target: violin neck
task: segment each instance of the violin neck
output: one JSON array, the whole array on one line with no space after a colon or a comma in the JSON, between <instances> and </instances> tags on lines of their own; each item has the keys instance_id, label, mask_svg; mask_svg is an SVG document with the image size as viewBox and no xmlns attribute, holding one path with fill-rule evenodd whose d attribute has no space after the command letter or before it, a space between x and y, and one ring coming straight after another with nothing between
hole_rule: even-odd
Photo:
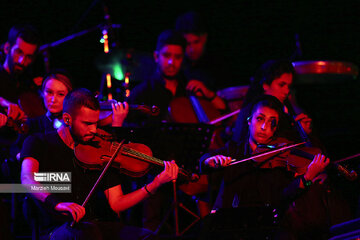
<instances>
[{"instance_id":1,"label":"violin neck","mask_svg":"<svg viewBox=\"0 0 360 240\"><path fill-rule=\"evenodd\" d=\"M164 161L157 158L153 157L130 148L124 146L122 149L122 153L124 154L124 153L130 156L138 159L149 163L154 164L161 166L164 166ZM185 170L181 168L179 168L179 173L187 177L189 177L191 174Z\"/></svg>"},{"instance_id":2,"label":"violin neck","mask_svg":"<svg viewBox=\"0 0 360 240\"><path fill-rule=\"evenodd\" d=\"M124 146L122 149L122 152L126 153L128 155L143 161L161 166L164 166L164 162L163 161L159 159L148 155L130 148Z\"/></svg>"},{"instance_id":3,"label":"violin neck","mask_svg":"<svg viewBox=\"0 0 360 240\"><path fill-rule=\"evenodd\" d=\"M112 103L116 102L114 101L109 101L107 102L102 102L100 106L100 110L107 110L112 111ZM139 108L139 105L133 104L129 104L129 109L135 109Z\"/></svg>"}]
</instances>

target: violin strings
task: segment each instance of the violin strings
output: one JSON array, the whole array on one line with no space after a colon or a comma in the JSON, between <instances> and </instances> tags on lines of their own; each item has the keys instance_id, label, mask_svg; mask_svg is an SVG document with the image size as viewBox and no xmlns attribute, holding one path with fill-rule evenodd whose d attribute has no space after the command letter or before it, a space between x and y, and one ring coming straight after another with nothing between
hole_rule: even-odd
<instances>
[{"instance_id":1,"label":"violin strings","mask_svg":"<svg viewBox=\"0 0 360 240\"><path fill-rule=\"evenodd\" d=\"M124 147L123 150L128 153L131 154L135 155L135 156L139 157L144 160L149 160L153 162L155 162L161 165L162 166L164 165L162 160L156 158L140 152L130 148Z\"/></svg>"},{"instance_id":2,"label":"violin strings","mask_svg":"<svg viewBox=\"0 0 360 240\"><path fill-rule=\"evenodd\" d=\"M141 159L146 161L151 160L149 161L154 162L162 166L164 166L164 162L163 161L159 159L148 155L144 153L138 151L131 148L125 147L125 145L122 149L122 151L140 158ZM181 173L185 175L189 175L189 174L186 170L182 169L179 169ZM116 145L118 145L117 143L113 143L112 145L113 149Z\"/></svg>"},{"instance_id":3,"label":"violin strings","mask_svg":"<svg viewBox=\"0 0 360 240\"><path fill-rule=\"evenodd\" d=\"M153 162L155 162L162 166L164 165L162 160L159 159L148 155L143 153L130 148L124 146L122 149L125 152L136 156L144 160L149 160ZM114 143L113 141L112 146L112 151L118 144L119 143Z\"/></svg>"}]
</instances>

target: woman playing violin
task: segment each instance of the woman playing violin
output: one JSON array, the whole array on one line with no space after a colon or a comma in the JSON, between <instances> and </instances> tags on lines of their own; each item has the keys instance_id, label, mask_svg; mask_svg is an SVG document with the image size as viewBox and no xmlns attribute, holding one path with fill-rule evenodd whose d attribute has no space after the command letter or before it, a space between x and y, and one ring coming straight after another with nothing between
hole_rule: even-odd
<instances>
[{"instance_id":1,"label":"woman playing violin","mask_svg":"<svg viewBox=\"0 0 360 240\"><path fill-rule=\"evenodd\" d=\"M46 114L39 117L33 119L29 119L28 123L29 127L29 133L42 132L51 131L60 126L60 121L62 117L63 107L63 102L65 97L73 88L73 86L69 76L64 70L54 70L46 75L43 80L41 89L45 107L47 111ZM113 113L112 121L108 122L101 122L100 125L112 124L112 126L121 126L126 116L128 111L128 107L127 103L114 102L112 106L114 115Z\"/></svg>"},{"instance_id":2,"label":"woman playing violin","mask_svg":"<svg viewBox=\"0 0 360 240\"><path fill-rule=\"evenodd\" d=\"M247 132L247 118L249 115L251 107L251 103L258 97L265 94L276 97L283 105L283 111L282 115L287 120L283 122L282 130L280 130L279 135L294 141L301 139L299 135L300 135L297 129L295 129L294 122L300 122L302 128L305 133L303 133L312 137L312 120L298 108L294 109L291 104L294 99L290 92L295 76L295 71L290 61L284 60L270 60L265 62L256 73L250 84L250 87L244 101L243 107L237 118L233 132L233 139L238 142Z\"/></svg>"},{"instance_id":3,"label":"woman playing violin","mask_svg":"<svg viewBox=\"0 0 360 240\"><path fill-rule=\"evenodd\" d=\"M21 155L23 159L21 174L21 180L23 184L41 184L34 179L33 174L37 172L71 172L71 193L50 193L46 190L39 192L32 192L31 196L36 202L40 216L40 228L42 236L62 239L66 237L73 239L129 239L132 235L140 237L150 233L142 229L135 229L127 228L116 222L101 222L110 217L103 214L108 208L113 213L119 214L123 211L137 204L152 194L162 185L177 178L178 168L174 162L165 162L165 168L152 182L141 188L129 193L124 192L122 177L113 169L107 172L98 188L98 192L90 200L85 209L81 204L99 175L97 170L85 170L74 161L74 147L80 143L89 143L93 139L96 132L100 109L99 104L90 91L83 89L72 90L65 98L63 118L64 124L55 132L39 133L30 136L25 140ZM84 222L75 224L74 228L70 228L65 222L72 219L78 222L83 219ZM101 199L106 201L102 203ZM65 215L71 218L67 219Z\"/></svg>"},{"instance_id":4,"label":"woman playing violin","mask_svg":"<svg viewBox=\"0 0 360 240\"><path fill-rule=\"evenodd\" d=\"M223 173L222 188L212 209L235 208L242 207L250 211L251 207L271 206L275 208L283 207L283 209L300 194L307 189L310 184L315 181L317 176L322 172L329 163L329 159L320 154L315 156L307 168L305 174L294 178L295 173L288 171L286 157L288 157L286 153L262 159L253 160L232 166L229 166L233 159L240 160L260 151L263 146L270 146L281 143L288 143L288 140L277 137L277 132L281 125L279 116L282 111L280 102L275 98L271 96L266 96L256 101L247 121L249 128L248 136L239 143L232 141L228 142L225 147L214 152L203 156L201 160L201 166L203 170L216 169L221 169L223 166Z\"/></svg>"}]
</instances>

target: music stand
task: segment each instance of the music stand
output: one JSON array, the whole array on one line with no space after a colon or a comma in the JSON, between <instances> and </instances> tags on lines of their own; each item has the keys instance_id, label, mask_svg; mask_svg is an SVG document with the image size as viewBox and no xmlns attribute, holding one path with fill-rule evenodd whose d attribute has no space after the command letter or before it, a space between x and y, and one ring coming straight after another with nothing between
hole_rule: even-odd
<instances>
[{"instance_id":1,"label":"music stand","mask_svg":"<svg viewBox=\"0 0 360 240\"><path fill-rule=\"evenodd\" d=\"M208 149L214 129L214 125L202 124L165 123L161 123L157 129L156 129L152 143L153 154L163 159L169 160L174 159L178 166L193 172L199 172L199 159ZM192 227L196 223L200 220L200 217L177 200L177 188L175 180L173 183L173 203L155 232L158 233L170 215L171 211L174 210L175 232L176 236L180 236ZM196 219L180 232L179 227L179 208L181 208L187 212Z\"/></svg>"}]
</instances>

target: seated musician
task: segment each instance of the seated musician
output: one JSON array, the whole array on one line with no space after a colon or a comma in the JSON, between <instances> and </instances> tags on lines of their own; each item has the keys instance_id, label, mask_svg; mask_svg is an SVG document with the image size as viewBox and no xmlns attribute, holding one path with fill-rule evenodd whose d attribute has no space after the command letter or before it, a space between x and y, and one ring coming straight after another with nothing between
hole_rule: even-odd
<instances>
[{"instance_id":1,"label":"seated musician","mask_svg":"<svg viewBox=\"0 0 360 240\"><path fill-rule=\"evenodd\" d=\"M295 71L291 63L286 60L270 60L265 62L256 73L254 77L251 81L250 87L245 98L242 109L237 118L233 132L233 139L237 142L247 134L246 124L250 109L251 109L251 102L258 97L264 94L271 95L275 97L284 105L283 110L288 116L282 127L280 130L279 135L284 136L289 139L296 141L302 139L294 125L294 120L300 122L303 129L306 135L311 138L312 142L316 140L312 133L312 120L299 109L294 107L295 113L291 113L289 110L294 108L290 102L294 100L290 92L295 76ZM314 145L320 145L318 142Z\"/></svg>"},{"instance_id":2,"label":"seated musician","mask_svg":"<svg viewBox=\"0 0 360 240\"><path fill-rule=\"evenodd\" d=\"M216 91L224 88L229 87L227 82L230 78L229 64L228 63L223 56L216 55L212 52L208 50L209 42L211 42L207 40L211 39L211 35L209 36L210 30L205 17L198 12L190 11L177 17L175 26L176 30L182 34L186 40L187 45L186 46L185 56L183 66L184 74L189 80L189 84L195 88L203 84L212 90ZM221 99L218 99L219 102Z\"/></svg>"},{"instance_id":3,"label":"seated musician","mask_svg":"<svg viewBox=\"0 0 360 240\"><path fill-rule=\"evenodd\" d=\"M155 74L150 79L135 87L130 94L128 102L134 104L143 104L151 106L154 105L160 107L160 114L156 117L153 116L149 117L131 112L126 120L126 124L133 125L148 126L154 124L156 125L162 121L177 121L171 118L168 110L172 101L179 97L186 97L190 91L201 98L209 100L210 104L213 108L224 109L225 105L220 97L217 96L215 92L206 87L204 84L196 85L188 82L181 69L184 57L186 46L186 42L181 34L173 30L165 30L159 35L154 53L154 57L157 67ZM164 206L167 201L168 196L172 196L170 187L169 189L164 188L154 196L148 199L145 204L144 216L143 221L145 227L152 230L156 230L166 213L167 208ZM187 111L193 112L191 106L187 108L179 104L174 111L181 110L184 115L187 115ZM169 156L162 156L165 159Z\"/></svg>"},{"instance_id":4,"label":"seated musician","mask_svg":"<svg viewBox=\"0 0 360 240\"><path fill-rule=\"evenodd\" d=\"M286 210L289 203L308 189L312 182L316 182L316 177L322 172L329 163L329 159L320 154L317 154L301 175L288 170L287 162L292 157L286 151L277 156L271 155L265 159L251 160L231 166L229 166L234 159L239 160L249 157L255 153L260 152L261 148L282 143L290 143L285 139L277 137L277 131L281 126L280 117L282 113L281 103L274 97L267 95L255 102L247 121L248 129L247 137L238 142L231 141L227 143L225 147L218 150L212 153L204 155L201 160L201 165L203 170L216 169L223 169L223 175L222 186L213 208L215 210L221 209L236 208L243 209L243 211L252 211L254 207L262 207L269 206ZM251 228L251 223L240 216L233 216L232 220L236 219ZM259 229L255 236L260 236L264 237L264 229ZM221 222L214 221L214 227ZM210 232L208 236L216 237ZM244 216L249 216L244 213Z\"/></svg>"},{"instance_id":5,"label":"seated musician","mask_svg":"<svg viewBox=\"0 0 360 240\"><path fill-rule=\"evenodd\" d=\"M50 193L46 191L30 193L37 207L41 234L44 239L89 239L133 239L148 234L146 230L138 229L131 231L131 228L123 226L119 223L102 223L101 221L110 216L102 216L107 208L118 215L123 211L137 204L155 192L158 187L177 178L178 168L174 162L165 162L165 170L156 176L154 180L142 188L127 194L123 193L122 178L115 169L110 169L104 177L98 188L98 192L91 197L89 203L84 207L80 205L84 200L99 175L99 171L84 169L77 164L77 160L74 154L74 149L79 144L85 144L93 139L97 129L97 123L99 119L99 103L89 90L80 89L69 92L63 102L63 120L65 124L55 131L31 135L25 140L21 154L22 160L21 178L22 184L41 184L34 180L34 173L41 172L71 172L71 193ZM69 225L69 219L78 222L72 229ZM105 205L99 204L105 198Z\"/></svg>"},{"instance_id":6,"label":"seated musician","mask_svg":"<svg viewBox=\"0 0 360 240\"><path fill-rule=\"evenodd\" d=\"M16 146L14 149L14 144L17 138L17 132L13 130L17 125L12 123L15 121L24 121L29 113L25 113L18 104L20 98L23 94L31 92L37 101L39 97L36 93L37 87L30 76L31 65L34 61L37 54L40 43L39 33L33 26L27 25L15 25L10 29L6 43L4 45L5 60L0 66L0 112L4 113L9 118L6 127L0 128L0 161L7 165L11 165L15 162ZM12 175L13 169L12 165L7 167L3 167L0 174L11 180L13 177ZM39 111L37 109L43 110L42 106L37 106L33 104L31 110ZM10 170L5 170L7 168Z\"/></svg>"},{"instance_id":7,"label":"seated musician","mask_svg":"<svg viewBox=\"0 0 360 240\"><path fill-rule=\"evenodd\" d=\"M216 93L207 88L203 83L199 86L195 87L187 81L181 70L185 51L186 41L180 34L173 30L165 30L158 37L156 49L154 52L154 58L157 65L157 69L154 75L150 79L135 87L132 91L129 98L129 103L152 105L158 106L160 109L160 113L157 118L151 117L153 119L142 119L144 124L155 121L155 122L159 122L163 120L169 120L168 115L168 108L171 101L176 97L180 97L187 96L187 91L194 91L195 94L206 99L209 99L215 108L224 109L225 105L221 99ZM141 116L129 118L134 121L138 122Z\"/></svg>"},{"instance_id":8,"label":"seated musician","mask_svg":"<svg viewBox=\"0 0 360 240\"><path fill-rule=\"evenodd\" d=\"M40 42L39 34L33 26L27 25L17 25L10 29L7 41L4 45L5 59L4 63L0 67L0 106L6 108L7 108L7 115L15 120L25 118L25 114L18 105L18 100L21 94L28 91L36 90L36 85L30 77L28 71L36 56Z\"/></svg>"},{"instance_id":9,"label":"seated musician","mask_svg":"<svg viewBox=\"0 0 360 240\"><path fill-rule=\"evenodd\" d=\"M44 77L42 84L41 91L45 107L47 111L45 114L38 117L28 119L23 130L23 134L18 138L17 143L21 150L21 146L23 142L28 135L41 132L42 133L53 131L61 126L61 122L63 110L63 102L65 97L73 88L69 75L65 70L57 69L58 70L53 70ZM114 127L120 127L127 115L128 111L128 103L113 102L112 105L113 114L111 119L109 118L110 122L99 121L99 125L103 126L109 124L110 124Z\"/></svg>"}]
</instances>

